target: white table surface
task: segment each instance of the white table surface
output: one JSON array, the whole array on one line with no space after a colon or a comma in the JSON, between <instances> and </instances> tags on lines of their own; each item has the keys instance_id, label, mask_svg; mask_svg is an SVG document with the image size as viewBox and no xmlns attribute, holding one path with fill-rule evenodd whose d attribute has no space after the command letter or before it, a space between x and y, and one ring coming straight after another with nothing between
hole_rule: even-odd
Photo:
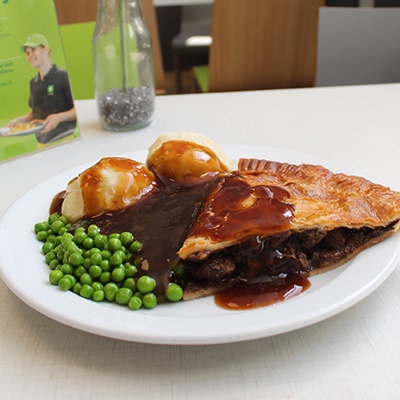
<instances>
[{"instance_id":1,"label":"white table surface","mask_svg":"<svg viewBox=\"0 0 400 400\"><path fill-rule=\"evenodd\" d=\"M397 267L388 280L362 302L334 317L303 329L273 337L232 344L202 346L177 346L153 345L119 341L94 335L65 326L42 315L23 303L0 280L0 399L117 399L137 397L143 399L339 399L398 399L400 394L400 271ZM291 150L322 158L377 182L400 189L400 112L400 84L370 86L340 87L217 94L203 94L158 97L154 122L143 130L126 133L113 133L100 130L94 101L80 101L76 102L82 135L82 140L0 164L2 191L0 198L0 216L21 195L29 189L57 173L86 162L136 149L146 149L159 134L168 131L197 131L206 134L219 143L254 144Z\"/></svg>"}]
</instances>

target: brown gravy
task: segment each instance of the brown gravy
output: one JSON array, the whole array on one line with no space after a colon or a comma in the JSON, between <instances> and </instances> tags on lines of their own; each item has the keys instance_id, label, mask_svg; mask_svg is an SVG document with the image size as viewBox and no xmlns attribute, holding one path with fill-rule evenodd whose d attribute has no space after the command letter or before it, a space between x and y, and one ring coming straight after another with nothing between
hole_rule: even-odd
<instances>
[{"instance_id":1,"label":"brown gravy","mask_svg":"<svg viewBox=\"0 0 400 400\"><path fill-rule=\"evenodd\" d=\"M189 188L183 188L177 191L154 190L135 204L120 211L104 214L80 223L86 226L96 224L104 234L127 231L132 232L136 240L140 241L143 245L140 255L141 264L138 269L139 274L152 276L157 282L155 293L161 301L164 297L165 289L168 283L171 272L179 260L177 253L187 235L194 218L197 214L207 192L207 188L202 186L197 186Z\"/></svg>"},{"instance_id":2,"label":"brown gravy","mask_svg":"<svg viewBox=\"0 0 400 400\"><path fill-rule=\"evenodd\" d=\"M309 288L310 284L309 280L300 274L293 274L278 278L268 282L260 282L252 284L241 282L228 289L225 290L215 296L215 302L219 307L231 310L247 310L267 306L287 300L299 294Z\"/></svg>"},{"instance_id":3,"label":"brown gravy","mask_svg":"<svg viewBox=\"0 0 400 400\"><path fill-rule=\"evenodd\" d=\"M216 188L211 194L204 205L204 209L191 231L191 235L205 236L215 240L223 241L227 239L231 240L238 236L244 238L243 231L249 237L261 234L272 235L287 230L290 225L294 210L292 206L284 202L289 197L289 193L283 189L271 186L251 186L237 176L230 176L220 182Z\"/></svg>"},{"instance_id":4,"label":"brown gravy","mask_svg":"<svg viewBox=\"0 0 400 400\"><path fill-rule=\"evenodd\" d=\"M96 224L105 235L116 232L130 231L143 245L140 256L139 274L152 276L157 282L155 293L161 302L164 298L165 289L169 282L174 279L172 271L180 260L177 254L194 223L197 223L193 230L222 240L234 236L244 230L255 235L260 229L264 232L275 232L287 227L292 217L292 207L284 202L289 195L284 189L262 186L251 187L236 176L222 177L211 182L188 187L169 188L161 184L155 186L151 192L143 196L138 202L119 211L107 213L80 221L75 227ZM299 274L282 279L278 279L269 283L249 284L241 284L216 296L216 303L222 307L232 309L245 309L264 306L286 299L297 294L308 287L308 281ZM60 212L65 193L61 192L53 198L50 212ZM204 208L213 211L204 218L198 218ZM246 204L249 198L252 204ZM212 196L208 197L212 191Z\"/></svg>"}]
</instances>

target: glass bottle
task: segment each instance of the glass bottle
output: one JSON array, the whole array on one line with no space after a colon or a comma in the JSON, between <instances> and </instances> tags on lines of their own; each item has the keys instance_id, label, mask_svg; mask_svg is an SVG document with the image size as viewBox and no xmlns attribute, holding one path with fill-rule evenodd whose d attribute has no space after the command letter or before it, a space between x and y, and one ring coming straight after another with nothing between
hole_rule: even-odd
<instances>
[{"instance_id":1,"label":"glass bottle","mask_svg":"<svg viewBox=\"0 0 400 400\"><path fill-rule=\"evenodd\" d=\"M96 98L99 116L102 125L105 129L113 131L126 131L142 128L150 123L154 112L155 92L155 85L153 55L150 35L142 15L139 0L99 0L96 26L93 35L93 61Z\"/></svg>"}]
</instances>

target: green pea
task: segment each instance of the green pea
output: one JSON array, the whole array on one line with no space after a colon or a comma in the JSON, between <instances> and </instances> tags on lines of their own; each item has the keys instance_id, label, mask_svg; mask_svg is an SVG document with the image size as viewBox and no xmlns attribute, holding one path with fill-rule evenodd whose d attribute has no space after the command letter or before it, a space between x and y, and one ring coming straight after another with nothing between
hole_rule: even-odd
<instances>
[{"instance_id":1,"label":"green pea","mask_svg":"<svg viewBox=\"0 0 400 400\"><path fill-rule=\"evenodd\" d=\"M79 294L81 287L82 287L81 283L77 282L73 287L73 291L75 294Z\"/></svg>"},{"instance_id":2,"label":"green pea","mask_svg":"<svg viewBox=\"0 0 400 400\"><path fill-rule=\"evenodd\" d=\"M63 261L64 259L65 254L64 250L60 249L56 251L57 258L59 261Z\"/></svg>"},{"instance_id":3,"label":"green pea","mask_svg":"<svg viewBox=\"0 0 400 400\"><path fill-rule=\"evenodd\" d=\"M50 225L59 218L61 217L58 213L55 213L51 214L48 218L48 222Z\"/></svg>"},{"instance_id":4,"label":"green pea","mask_svg":"<svg viewBox=\"0 0 400 400\"><path fill-rule=\"evenodd\" d=\"M121 257L121 252L116 252L110 257L109 261L111 265L116 266L122 264L124 260L122 256Z\"/></svg>"},{"instance_id":5,"label":"green pea","mask_svg":"<svg viewBox=\"0 0 400 400\"><path fill-rule=\"evenodd\" d=\"M173 271L175 275L181 278L182 277L183 277L186 271L185 267L181 264L179 263L174 267Z\"/></svg>"},{"instance_id":6,"label":"green pea","mask_svg":"<svg viewBox=\"0 0 400 400\"><path fill-rule=\"evenodd\" d=\"M91 265L89 269L89 273L91 277L96 279L97 278L101 275L102 271L101 267L98 265Z\"/></svg>"},{"instance_id":7,"label":"green pea","mask_svg":"<svg viewBox=\"0 0 400 400\"><path fill-rule=\"evenodd\" d=\"M136 283L134 279L132 278L127 278L123 283L123 287L124 287L128 288L132 290L132 292L136 292Z\"/></svg>"},{"instance_id":8,"label":"green pea","mask_svg":"<svg viewBox=\"0 0 400 400\"><path fill-rule=\"evenodd\" d=\"M138 297L134 296L129 300L128 307L133 310L138 310L142 305L142 299Z\"/></svg>"},{"instance_id":9,"label":"green pea","mask_svg":"<svg viewBox=\"0 0 400 400\"><path fill-rule=\"evenodd\" d=\"M176 302L182 299L183 295L183 291L181 287L175 283L171 283L167 286L166 291L166 297L169 301L174 302Z\"/></svg>"},{"instance_id":10,"label":"green pea","mask_svg":"<svg viewBox=\"0 0 400 400\"><path fill-rule=\"evenodd\" d=\"M82 231L75 231L75 233L73 237L74 242L78 245L82 245L84 241L87 237L87 236L86 232Z\"/></svg>"},{"instance_id":11,"label":"green pea","mask_svg":"<svg viewBox=\"0 0 400 400\"><path fill-rule=\"evenodd\" d=\"M58 283L64 276L64 274L59 270L51 270L49 274L49 281L54 285L58 285Z\"/></svg>"},{"instance_id":12,"label":"green pea","mask_svg":"<svg viewBox=\"0 0 400 400\"><path fill-rule=\"evenodd\" d=\"M99 248L95 247L92 248L87 251L88 256L90 257L95 254L100 254L101 256L101 250Z\"/></svg>"},{"instance_id":13,"label":"green pea","mask_svg":"<svg viewBox=\"0 0 400 400\"><path fill-rule=\"evenodd\" d=\"M48 235L46 239L47 242L55 243L57 239L57 236L53 234L48 232Z\"/></svg>"},{"instance_id":14,"label":"green pea","mask_svg":"<svg viewBox=\"0 0 400 400\"><path fill-rule=\"evenodd\" d=\"M128 262L129 263L125 263L125 277L127 278L131 278L135 276L137 272L137 268L135 266Z\"/></svg>"},{"instance_id":15,"label":"green pea","mask_svg":"<svg viewBox=\"0 0 400 400\"><path fill-rule=\"evenodd\" d=\"M115 252L115 251L120 249L122 244L121 243L120 239L113 237L112 238L108 240L108 248L111 252Z\"/></svg>"},{"instance_id":16,"label":"green pea","mask_svg":"<svg viewBox=\"0 0 400 400\"><path fill-rule=\"evenodd\" d=\"M82 244L84 248L84 249L88 250L94 247L94 243L93 238L89 237L85 238Z\"/></svg>"},{"instance_id":17,"label":"green pea","mask_svg":"<svg viewBox=\"0 0 400 400\"><path fill-rule=\"evenodd\" d=\"M68 261L73 267L77 267L81 265L82 265L84 259L82 255L80 253L76 252L73 253L68 256Z\"/></svg>"},{"instance_id":18,"label":"green pea","mask_svg":"<svg viewBox=\"0 0 400 400\"><path fill-rule=\"evenodd\" d=\"M67 232L62 235L60 240L62 245L66 246L69 243L73 240L74 236L70 233Z\"/></svg>"},{"instance_id":19,"label":"green pea","mask_svg":"<svg viewBox=\"0 0 400 400\"><path fill-rule=\"evenodd\" d=\"M76 277L71 274L66 274L65 273L64 278L66 278L70 279L71 283L71 287L74 287L77 282Z\"/></svg>"},{"instance_id":20,"label":"green pea","mask_svg":"<svg viewBox=\"0 0 400 400\"><path fill-rule=\"evenodd\" d=\"M92 261L90 257L85 257L87 258L84 258L82 265L87 269L89 269L91 265L92 266L93 265Z\"/></svg>"},{"instance_id":21,"label":"green pea","mask_svg":"<svg viewBox=\"0 0 400 400\"><path fill-rule=\"evenodd\" d=\"M103 260L107 260L110 259L111 255L112 255L111 251L104 249L101 251L101 255L103 259Z\"/></svg>"},{"instance_id":22,"label":"green pea","mask_svg":"<svg viewBox=\"0 0 400 400\"><path fill-rule=\"evenodd\" d=\"M50 264L51 261L57 259L57 255L55 251L52 250L48 252L45 256L45 260L47 264Z\"/></svg>"},{"instance_id":23,"label":"green pea","mask_svg":"<svg viewBox=\"0 0 400 400\"><path fill-rule=\"evenodd\" d=\"M104 285L110 282L111 280L111 272L107 271L103 271L105 272L102 272L98 279Z\"/></svg>"},{"instance_id":24,"label":"green pea","mask_svg":"<svg viewBox=\"0 0 400 400\"><path fill-rule=\"evenodd\" d=\"M70 253L66 251L65 252L64 250L62 259L59 260L63 262L64 263L69 263L69 259ZM58 252L57 255L57 257L61 257L61 252Z\"/></svg>"},{"instance_id":25,"label":"green pea","mask_svg":"<svg viewBox=\"0 0 400 400\"><path fill-rule=\"evenodd\" d=\"M104 286L104 292L106 300L110 301L111 302L115 301L115 296L119 289L117 285L111 281Z\"/></svg>"},{"instance_id":26,"label":"green pea","mask_svg":"<svg viewBox=\"0 0 400 400\"><path fill-rule=\"evenodd\" d=\"M61 228L58 233L60 235L62 235L68 231L66 226L65 226Z\"/></svg>"},{"instance_id":27,"label":"green pea","mask_svg":"<svg viewBox=\"0 0 400 400\"><path fill-rule=\"evenodd\" d=\"M95 253L91 254L90 259L93 264L95 264L99 265L101 263L102 259L101 252L93 252Z\"/></svg>"},{"instance_id":28,"label":"green pea","mask_svg":"<svg viewBox=\"0 0 400 400\"><path fill-rule=\"evenodd\" d=\"M143 246L142 243L136 240L137 241L132 242L130 246L130 250L132 253L137 252L141 250Z\"/></svg>"},{"instance_id":29,"label":"green pea","mask_svg":"<svg viewBox=\"0 0 400 400\"><path fill-rule=\"evenodd\" d=\"M91 285L93 281L93 279L89 273L83 273L80 278L80 282L83 286L84 285L86 284Z\"/></svg>"},{"instance_id":30,"label":"green pea","mask_svg":"<svg viewBox=\"0 0 400 400\"><path fill-rule=\"evenodd\" d=\"M93 225L90 225L87 232L88 237L92 238L93 240L97 235L101 234L99 232L99 228L97 226Z\"/></svg>"},{"instance_id":31,"label":"green pea","mask_svg":"<svg viewBox=\"0 0 400 400\"><path fill-rule=\"evenodd\" d=\"M48 242L47 242L42 246L42 250L43 254L47 254L49 251L54 249L55 247L54 243Z\"/></svg>"},{"instance_id":32,"label":"green pea","mask_svg":"<svg viewBox=\"0 0 400 400\"><path fill-rule=\"evenodd\" d=\"M108 271L112 268L111 267L109 260L105 259L103 259L100 263L99 265L103 272L104 271Z\"/></svg>"},{"instance_id":33,"label":"green pea","mask_svg":"<svg viewBox=\"0 0 400 400\"><path fill-rule=\"evenodd\" d=\"M65 227L65 224L59 219L51 223L51 228L53 232L58 234L61 229Z\"/></svg>"},{"instance_id":34,"label":"green pea","mask_svg":"<svg viewBox=\"0 0 400 400\"><path fill-rule=\"evenodd\" d=\"M108 240L107 236L100 234L96 234L94 238L94 244L97 248L102 249L103 249L106 244L107 244Z\"/></svg>"},{"instance_id":35,"label":"green pea","mask_svg":"<svg viewBox=\"0 0 400 400\"><path fill-rule=\"evenodd\" d=\"M63 222L64 225L68 225L69 223L69 222L65 216L61 215L58 220L62 222Z\"/></svg>"},{"instance_id":36,"label":"green pea","mask_svg":"<svg viewBox=\"0 0 400 400\"><path fill-rule=\"evenodd\" d=\"M64 276L64 277L59 280L58 285L60 289L64 291L68 291L72 286L72 283L70 279Z\"/></svg>"},{"instance_id":37,"label":"green pea","mask_svg":"<svg viewBox=\"0 0 400 400\"><path fill-rule=\"evenodd\" d=\"M50 269L54 270L55 269L60 265L60 261L57 259L53 259L55 260L51 260L49 264Z\"/></svg>"},{"instance_id":38,"label":"green pea","mask_svg":"<svg viewBox=\"0 0 400 400\"><path fill-rule=\"evenodd\" d=\"M101 283L97 281L96 281L94 282L93 282L91 286L92 286L95 291L98 290L102 290L104 289L104 285Z\"/></svg>"},{"instance_id":39,"label":"green pea","mask_svg":"<svg viewBox=\"0 0 400 400\"><path fill-rule=\"evenodd\" d=\"M122 268L118 267L113 270L111 274L112 280L114 282L122 282L125 278L125 272Z\"/></svg>"},{"instance_id":40,"label":"green pea","mask_svg":"<svg viewBox=\"0 0 400 400\"><path fill-rule=\"evenodd\" d=\"M74 268L71 264L65 263L64 263L61 268L61 271L65 274L73 274L74 270Z\"/></svg>"},{"instance_id":41,"label":"green pea","mask_svg":"<svg viewBox=\"0 0 400 400\"><path fill-rule=\"evenodd\" d=\"M80 289L79 292L80 296L85 297L83 298L89 299L91 298L94 292L94 289L88 284L83 284Z\"/></svg>"},{"instance_id":42,"label":"green pea","mask_svg":"<svg viewBox=\"0 0 400 400\"><path fill-rule=\"evenodd\" d=\"M83 274L87 272L87 269L85 268L86 267L81 266L77 267L74 271L74 275L77 279L81 279L80 278Z\"/></svg>"},{"instance_id":43,"label":"green pea","mask_svg":"<svg viewBox=\"0 0 400 400\"><path fill-rule=\"evenodd\" d=\"M130 289L126 287L123 287L118 290L115 296L115 300L118 304L123 305L128 304L133 295L133 291Z\"/></svg>"},{"instance_id":44,"label":"green pea","mask_svg":"<svg viewBox=\"0 0 400 400\"><path fill-rule=\"evenodd\" d=\"M55 253L56 251L57 257L60 261L62 260L65 253L64 247L61 244L57 245L54 249Z\"/></svg>"},{"instance_id":45,"label":"green pea","mask_svg":"<svg viewBox=\"0 0 400 400\"><path fill-rule=\"evenodd\" d=\"M150 309L154 308L157 304L157 297L152 293L148 293L144 295L142 299L143 306L148 309Z\"/></svg>"},{"instance_id":46,"label":"green pea","mask_svg":"<svg viewBox=\"0 0 400 400\"><path fill-rule=\"evenodd\" d=\"M120 234L120 238L122 245L126 246L130 245L134 238L132 233L130 232L123 232Z\"/></svg>"},{"instance_id":47,"label":"green pea","mask_svg":"<svg viewBox=\"0 0 400 400\"><path fill-rule=\"evenodd\" d=\"M136 284L137 288L142 294L146 294L152 292L154 289L156 285L154 278L147 276L142 276L137 280Z\"/></svg>"},{"instance_id":48,"label":"green pea","mask_svg":"<svg viewBox=\"0 0 400 400\"><path fill-rule=\"evenodd\" d=\"M43 242L47 240L48 236L48 235L47 231L39 231L36 235L36 236L38 240Z\"/></svg>"},{"instance_id":49,"label":"green pea","mask_svg":"<svg viewBox=\"0 0 400 400\"><path fill-rule=\"evenodd\" d=\"M92 295L92 299L96 302L101 302L105 297L104 291L102 290L95 290Z\"/></svg>"},{"instance_id":50,"label":"green pea","mask_svg":"<svg viewBox=\"0 0 400 400\"><path fill-rule=\"evenodd\" d=\"M67 242L69 243L64 244L65 250L69 252L70 254L75 253L77 253L82 254L82 250L79 248L77 244L72 241Z\"/></svg>"},{"instance_id":51,"label":"green pea","mask_svg":"<svg viewBox=\"0 0 400 400\"><path fill-rule=\"evenodd\" d=\"M48 224L45 222L39 222L34 225L34 231L36 234L42 231L46 231L48 228Z\"/></svg>"}]
</instances>

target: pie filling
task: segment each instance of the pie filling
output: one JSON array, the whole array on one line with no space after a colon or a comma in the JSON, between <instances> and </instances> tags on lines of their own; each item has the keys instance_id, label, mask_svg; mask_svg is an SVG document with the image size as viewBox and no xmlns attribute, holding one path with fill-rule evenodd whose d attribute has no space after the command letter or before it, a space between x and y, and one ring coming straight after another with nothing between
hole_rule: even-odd
<instances>
[{"instance_id":1,"label":"pie filling","mask_svg":"<svg viewBox=\"0 0 400 400\"><path fill-rule=\"evenodd\" d=\"M186 298L193 298L208 295L210 291L219 291L243 282L250 284L266 282L295 274L307 277L345 262L371 242L375 243L385 236L384 234L391 231L396 223L395 222L385 227L353 229L345 228L337 228L329 231L323 230L311 230L299 233L287 233L262 239L258 236L239 244L210 255L206 260L197 261L195 255L186 265L188 275L187 279Z\"/></svg>"}]
</instances>

